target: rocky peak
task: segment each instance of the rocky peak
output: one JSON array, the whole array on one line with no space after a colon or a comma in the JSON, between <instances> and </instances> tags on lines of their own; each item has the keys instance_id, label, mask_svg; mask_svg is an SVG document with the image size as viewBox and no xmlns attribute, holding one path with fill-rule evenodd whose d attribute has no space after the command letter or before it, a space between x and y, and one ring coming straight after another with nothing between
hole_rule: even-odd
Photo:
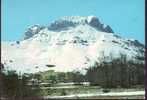
<instances>
[{"instance_id":1,"label":"rocky peak","mask_svg":"<svg viewBox=\"0 0 147 100\"><path fill-rule=\"evenodd\" d=\"M110 33L114 33L114 32L110 26L108 25L106 25L100 22L98 18L95 16L64 16L66 17L62 17L56 20L49 24L49 26L46 26L34 25L28 28L26 32L24 34L24 39L28 39L36 34L38 34L40 31L41 30L45 28L46 28L50 31L57 31L59 32L63 30L67 30L71 27L77 27L79 25L87 25L94 28L99 31L104 32Z\"/></svg>"},{"instance_id":2,"label":"rocky peak","mask_svg":"<svg viewBox=\"0 0 147 100\"><path fill-rule=\"evenodd\" d=\"M103 25L105 24L102 24L96 16L66 16L61 18L60 18L57 20L56 20L50 24L48 28L49 30L58 31L68 29L70 27L76 27L78 25L86 25L84 24L90 25L90 26L95 28L100 31L111 33L115 33L114 32L110 26L109 25L105 25L105 28Z\"/></svg>"},{"instance_id":3,"label":"rocky peak","mask_svg":"<svg viewBox=\"0 0 147 100\"><path fill-rule=\"evenodd\" d=\"M46 28L43 26L41 26L37 24L38 25L34 25L28 28L26 32L24 34L24 39L27 39L38 33L41 29Z\"/></svg>"}]
</instances>

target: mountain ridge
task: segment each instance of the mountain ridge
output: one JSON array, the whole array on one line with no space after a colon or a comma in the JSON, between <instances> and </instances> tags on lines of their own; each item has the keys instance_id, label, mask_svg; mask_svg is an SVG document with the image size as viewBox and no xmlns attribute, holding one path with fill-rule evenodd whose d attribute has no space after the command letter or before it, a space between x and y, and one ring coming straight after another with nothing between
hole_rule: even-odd
<instances>
[{"instance_id":1,"label":"mountain ridge","mask_svg":"<svg viewBox=\"0 0 147 100\"><path fill-rule=\"evenodd\" d=\"M63 17L58 19L60 20L55 20L53 23L46 26L35 25L31 27L29 27L25 34L24 40L18 42L2 43L2 62L8 68L13 69L19 71L23 73L31 73L40 71L51 70L66 72L78 70L78 71L85 72L87 68L91 66L96 62L101 63L100 61L103 56L109 57L112 52L113 58L117 58L121 55L119 54L124 54L126 55L128 60L130 59L141 62L144 62L144 54L145 50L144 45L139 42L140 41L128 39L121 37L113 32L107 32L102 29L104 29L108 27L108 25L103 24L99 22L98 18L94 16L80 17L80 18L76 16L77 17ZM55 67L51 68L49 68L45 65L55 65ZM52 29L48 27L56 27ZM141 60L136 59L141 57ZM109 25L110 29L112 28ZM67 23L67 22L67 21L71 23ZM59 30L57 29L56 28L59 28ZM70 21L72 20L73 22Z\"/></svg>"},{"instance_id":2,"label":"mountain ridge","mask_svg":"<svg viewBox=\"0 0 147 100\"><path fill-rule=\"evenodd\" d=\"M71 17L67 16L63 16L65 17L62 17L58 19L57 19L49 24L47 27L38 25L34 25L28 28L28 29L25 33L24 39L29 39L27 38L34 36L32 35L36 34L42 29L46 28L51 31L61 31L68 30L69 27L75 27L82 24L83 25L89 25L94 28L95 28L99 31L111 33L115 33L114 32L110 26L105 24L101 23L97 17L95 16L70 16Z\"/></svg>"}]
</instances>

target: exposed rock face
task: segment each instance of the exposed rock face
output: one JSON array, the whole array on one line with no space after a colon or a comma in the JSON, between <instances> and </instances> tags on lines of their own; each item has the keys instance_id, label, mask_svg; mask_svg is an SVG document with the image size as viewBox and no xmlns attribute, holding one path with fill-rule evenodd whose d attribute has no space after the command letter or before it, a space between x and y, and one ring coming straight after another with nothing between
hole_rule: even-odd
<instances>
[{"instance_id":1,"label":"exposed rock face","mask_svg":"<svg viewBox=\"0 0 147 100\"><path fill-rule=\"evenodd\" d=\"M88 24L92 26L93 27L100 29L102 28L101 25L101 24L98 18L96 17L89 17L89 19Z\"/></svg>"},{"instance_id":2,"label":"exposed rock face","mask_svg":"<svg viewBox=\"0 0 147 100\"><path fill-rule=\"evenodd\" d=\"M49 30L58 31L65 29L68 27L74 27L76 23L74 23L64 20L66 21L62 20L59 20L61 21L55 21L55 22L50 24L48 28Z\"/></svg>"},{"instance_id":3,"label":"exposed rock face","mask_svg":"<svg viewBox=\"0 0 147 100\"><path fill-rule=\"evenodd\" d=\"M88 24L91 25L91 26L96 28L101 31L110 33L114 33L114 32L110 26L108 25L107 25L100 23L99 19L96 17L93 16L88 19L92 19L90 20L89 20Z\"/></svg>"},{"instance_id":4,"label":"exposed rock face","mask_svg":"<svg viewBox=\"0 0 147 100\"><path fill-rule=\"evenodd\" d=\"M63 17L59 19L54 21L55 22L50 23L48 27L46 27L47 29L51 31L55 31L58 32L56 31L68 30L68 28L72 27L76 27L80 25L88 25L98 30L99 31L111 33L115 33L114 32L110 26L109 25L105 25L101 23L97 17L93 16L84 17L78 16L67 16ZM43 26L35 25L29 28L28 29L25 33L24 39L27 39L35 35L36 34L38 34L41 29L46 28Z\"/></svg>"},{"instance_id":5,"label":"exposed rock face","mask_svg":"<svg viewBox=\"0 0 147 100\"><path fill-rule=\"evenodd\" d=\"M24 39L28 39L33 36L33 35L38 34L39 31L44 28L43 26L35 25L33 26L28 28L28 29L24 34L24 36L25 34Z\"/></svg>"},{"instance_id":6,"label":"exposed rock face","mask_svg":"<svg viewBox=\"0 0 147 100\"><path fill-rule=\"evenodd\" d=\"M104 29L103 27L103 31L106 32L110 33L114 33L114 32L108 24Z\"/></svg>"}]
</instances>

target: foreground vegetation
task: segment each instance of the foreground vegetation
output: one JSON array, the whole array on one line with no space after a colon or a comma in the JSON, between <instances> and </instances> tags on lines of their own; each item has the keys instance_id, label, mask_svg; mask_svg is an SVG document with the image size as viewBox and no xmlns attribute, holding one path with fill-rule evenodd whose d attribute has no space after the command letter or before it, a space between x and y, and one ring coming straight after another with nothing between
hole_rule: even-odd
<instances>
[{"instance_id":1,"label":"foreground vegetation","mask_svg":"<svg viewBox=\"0 0 147 100\"><path fill-rule=\"evenodd\" d=\"M23 98L28 97L33 97L33 96L35 97L34 100L39 100L39 96L38 96L40 89L37 85L35 88L37 89L33 90L30 86L27 85L29 79L30 78L25 75L20 76L14 71L8 71L5 73L4 74L1 70L0 73L0 99L3 100L28 100ZM32 98L31 100L33 100Z\"/></svg>"},{"instance_id":2,"label":"foreground vegetation","mask_svg":"<svg viewBox=\"0 0 147 100\"><path fill-rule=\"evenodd\" d=\"M16 100L16 98L20 100L21 100L25 97L35 96L36 98L33 100L37 100L42 96L46 96L48 95L53 96L76 94L76 93L80 94L85 93L98 93L102 92L104 93L111 92L113 88L113 90L115 90L119 89L118 93L119 92L125 88L130 88L143 89L144 79L144 63L134 62L130 60L129 61L127 60L125 55L121 55L121 57L113 60L109 62L103 62L108 60L104 57L101 64L96 63L88 69L87 68L87 73L83 75L79 72L69 72L65 73L61 72L55 72L51 70L45 72L41 72L34 74L28 74L30 75L25 74L20 76L14 71L7 71L7 73L3 73L2 70L2 66L1 64L0 75L0 86L1 90L0 93L3 98L7 98L11 100ZM75 83L71 85L64 85L69 87L70 88L66 88L62 85L57 85L60 83ZM82 85L83 82L88 82L90 83L86 86ZM40 85L42 84L40 83L46 83L44 84Z\"/></svg>"},{"instance_id":3,"label":"foreground vegetation","mask_svg":"<svg viewBox=\"0 0 147 100\"><path fill-rule=\"evenodd\" d=\"M87 68L87 73L84 75L77 71L73 72L69 72L65 73L61 72L55 72L52 70L36 74L36 77L37 79L42 81L43 82L49 82L53 84L61 82L66 82L64 83L73 82L76 84L79 84L83 82L90 82L90 85L94 85L101 86L104 88L130 88L136 85L143 85L144 83L144 65L143 63L135 62L131 60L128 61L125 55L121 55L121 57L113 60L109 62L104 62L106 58L103 58L101 65L96 62L96 63L88 69Z\"/></svg>"}]
</instances>

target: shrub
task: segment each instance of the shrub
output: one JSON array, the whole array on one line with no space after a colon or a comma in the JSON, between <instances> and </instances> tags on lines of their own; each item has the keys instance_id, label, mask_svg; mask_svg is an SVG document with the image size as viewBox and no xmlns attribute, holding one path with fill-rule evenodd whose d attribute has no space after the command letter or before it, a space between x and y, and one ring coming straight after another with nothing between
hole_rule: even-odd
<instances>
[{"instance_id":1,"label":"shrub","mask_svg":"<svg viewBox=\"0 0 147 100\"><path fill-rule=\"evenodd\" d=\"M61 95L67 95L66 91L63 89L62 88Z\"/></svg>"},{"instance_id":2,"label":"shrub","mask_svg":"<svg viewBox=\"0 0 147 100\"><path fill-rule=\"evenodd\" d=\"M103 91L102 89L103 93L107 93L110 92L110 89L103 89Z\"/></svg>"}]
</instances>

